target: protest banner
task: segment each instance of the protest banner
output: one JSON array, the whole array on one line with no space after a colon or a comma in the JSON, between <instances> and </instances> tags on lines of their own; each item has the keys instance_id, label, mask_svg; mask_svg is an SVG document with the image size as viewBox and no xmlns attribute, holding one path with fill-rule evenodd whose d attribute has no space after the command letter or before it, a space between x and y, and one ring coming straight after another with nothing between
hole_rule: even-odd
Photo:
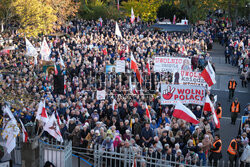
<instances>
[{"instance_id":1,"label":"protest banner","mask_svg":"<svg viewBox=\"0 0 250 167\"><path fill-rule=\"evenodd\" d=\"M106 65L106 73L113 72L115 72L116 68L116 66L114 65Z\"/></svg>"},{"instance_id":2,"label":"protest banner","mask_svg":"<svg viewBox=\"0 0 250 167\"><path fill-rule=\"evenodd\" d=\"M161 104L163 105L176 104L178 100L179 101L184 104L191 104L204 105L205 97L205 88L201 86L185 85L173 85L161 84Z\"/></svg>"},{"instance_id":3,"label":"protest banner","mask_svg":"<svg viewBox=\"0 0 250 167\"><path fill-rule=\"evenodd\" d=\"M97 100L105 100L106 93L105 90L99 91L97 89Z\"/></svg>"},{"instance_id":4,"label":"protest banner","mask_svg":"<svg viewBox=\"0 0 250 167\"><path fill-rule=\"evenodd\" d=\"M248 116L242 116L241 119L241 131L243 129L243 125L248 118Z\"/></svg>"},{"instance_id":5,"label":"protest banner","mask_svg":"<svg viewBox=\"0 0 250 167\"><path fill-rule=\"evenodd\" d=\"M192 71L191 64L191 60L189 58L171 57L156 57L154 60L154 71L157 72L174 72L180 70L188 71Z\"/></svg>"},{"instance_id":6,"label":"protest banner","mask_svg":"<svg viewBox=\"0 0 250 167\"><path fill-rule=\"evenodd\" d=\"M117 60L116 63L116 73L123 72L121 73L125 73L125 61L123 60Z\"/></svg>"},{"instance_id":7,"label":"protest banner","mask_svg":"<svg viewBox=\"0 0 250 167\"><path fill-rule=\"evenodd\" d=\"M173 82L174 84L187 85L195 85L207 87L207 83L206 82L203 78L202 76L201 78L201 72L186 71L182 70L178 70L173 73Z\"/></svg>"}]
</instances>

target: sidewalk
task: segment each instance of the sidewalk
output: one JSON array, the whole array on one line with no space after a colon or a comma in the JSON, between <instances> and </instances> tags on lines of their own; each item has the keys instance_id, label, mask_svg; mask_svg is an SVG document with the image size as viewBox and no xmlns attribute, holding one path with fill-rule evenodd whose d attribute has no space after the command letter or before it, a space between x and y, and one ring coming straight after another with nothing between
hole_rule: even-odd
<instances>
[{"instance_id":1,"label":"sidewalk","mask_svg":"<svg viewBox=\"0 0 250 167\"><path fill-rule=\"evenodd\" d=\"M248 88L242 88L241 84L240 75L239 73L238 75L238 67L233 66L230 64L225 64L224 52L225 48L220 45L216 43L215 43L211 52L210 53L211 57L212 55L212 62L214 63L216 72L216 81L217 83L211 88L214 90L228 91L227 84L228 86L228 82L232 77L236 80L237 84L236 92L238 92L249 93L250 91L249 87L250 87L248 83Z\"/></svg>"}]
</instances>

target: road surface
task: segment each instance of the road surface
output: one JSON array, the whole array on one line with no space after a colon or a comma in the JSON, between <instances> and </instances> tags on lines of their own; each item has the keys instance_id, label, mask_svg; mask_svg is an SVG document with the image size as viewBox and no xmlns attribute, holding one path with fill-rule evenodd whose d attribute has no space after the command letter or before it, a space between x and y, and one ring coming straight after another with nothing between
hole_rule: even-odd
<instances>
[{"instance_id":1,"label":"road surface","mask_svg":"<svg viewBox=\"0 0 250 167\"><path fill-rule=\"evenodd\" d=\"M218 132L221 136L222 141L223 143L222 152L223 156L223 160L228 161L228 155L226 152L229 144L232 139L238 135L238 132L240 123L240 119L243 114L242 110L245 108L246 104L250 102L250 85L248 82L247 88L242 88L241 83L240 76L238 73L238 69L237 67L233 67L229 64L225 64L224 53L224 47L216 43L215 42L213 50L209 53L211 54L213 63L215 63L216 75L216 82L217 82L212 88L212 92L213 94L217 94L218 98L218 101L221 102L223 111L222 116L221 122L221 127L219 131ZM241 112L237 120L236 125L231 125L231 119L230 108L231 102L228 101L228 99L229 93L227 88L228 84L228 82L232 77L236 80L237 84L238 84L235 93L235 97L238 97L240 104L241 104Z\"/></svg>"}]
</instances>

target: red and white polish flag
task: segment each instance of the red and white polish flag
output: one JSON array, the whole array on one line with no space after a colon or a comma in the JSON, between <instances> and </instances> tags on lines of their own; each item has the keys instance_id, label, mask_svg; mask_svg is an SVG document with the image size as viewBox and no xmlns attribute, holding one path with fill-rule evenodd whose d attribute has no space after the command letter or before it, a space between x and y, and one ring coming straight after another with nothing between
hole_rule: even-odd
<instances>
[{"instance_id":1,"label":"red and white polish flag","mask_svg":"<svg viewBox=\"0 0 250 167\"><path fill-rule=\"evenodd\" d=\"M41 121L45 123L47 123L49 119L48 116L45 106L45 101L41 101L39 104L37 113L36 118L36 119Z\"/></svg>"},{"instance_id":2,"label":"red and white polish flag","mask_svg":"<svg viewBox=\"0 0 250 167\"><path fill-rule=\"evenodd\" d=\"M151 124L152 121L151 116L148 108L147 103L145 103L146 113L146 114L150 121Z\"/></svg>"},{"instance_id":3,"label":"red and white polish flag","mask_svg":"<svg viewBox=\"0 0 250 167\"><path fill-rule=\"evenodd\" d=\"M132 167L137 167L137 164L136 159L134 159Z\"/></svg>"},{"instance_id":4,"label":"red and white polish flag","mask_svg":"<svg viewBox=\"0 0 250 167\"><path fill-rule=\"evenodd\" d=\"M22 129L23 135L23 142L25 142L25 144L28 140L28 134L21 120L19 119Z\"/></svg>"},{"instance_id":5,"label":"red and white polish flag","mask_svg":"<svg viewBox=\"0 0 250 167\"><path fill-rule=\"evenodd\" d=\"M204 109L202 110L207 111L208 111L212 112L212 116L215 124L216 126L216 128L220 128L220 122L217 115L214 107L213 104L210 99L208 95L206 95L206 101L205 99Z\"/></svg>"},{"instance_id":6,"label":"red and white polish flag","mask_svg":"<svg viewBox=\"0 0 250 167\"><path fill-rule=\"evenodd\" d=\"M176 16L174 14L173 20L173 24L175 24L176 20Z\"/></svg>"},{"instance_id":7,"label":"red and white polish flag","mask_svg":"<svg viewBox=\"0 0 250 167\"><path fill-rule=\"evenodd\" d=\"M204 70L202 71L201 75L207 83L209 87L210 87L216 83L215 77L215 73L210 63L208 61L208 64Z\"/></svg>"},{"instance_id":8,"label":"red and white polish flag","mask_svg":"<svg viewBox=\"0 0 250 167\"><path fill-rule=\"evenodd\" d=\"M149 76L150 74L150 64L148 63L150 63L148 59L146 66L148 74Z\"/></svg>"},{"instance_id":9,"label":"red and white polish flag","mask_svg":"<svg viewBox=\"0 0 250 167\"><path fill-rule=\"evenodd\" d=\"M131 54L131 68L136 74L138 80L141 85L142 85L143 80L139 70L138 66L134 57L132 53Z\"/></svg>"},{"instance_id":10,"label":"red and white polish flag","mask_svg":"<svg viewBox=\"0 0 250 167\"><path fill-rule=\"evenodd\" d=\"M177 105L176 103L175 108L173 112L173 116L177 118L182 119L186 121L194 124L198 124L199 122L196 117L190 109L184 106L181 102L177 101Z\"/></svg>"}]
</instances>

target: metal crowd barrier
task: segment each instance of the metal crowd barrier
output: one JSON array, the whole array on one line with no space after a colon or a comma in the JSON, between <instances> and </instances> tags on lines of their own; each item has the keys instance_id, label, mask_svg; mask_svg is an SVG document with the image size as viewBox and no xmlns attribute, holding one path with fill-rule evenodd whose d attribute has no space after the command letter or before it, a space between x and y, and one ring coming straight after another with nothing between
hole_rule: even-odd
<instances>
[{"instance_id":1,"label":"metal crowd barrier","mask_svg":"<svg viewBox=\"0 0 250 167\"><path fill-rule=\"evenodd\" d=\"M161 153L156 152L155 154L150 154L147 152L139 151L133 147L126 148L122 148L118 150L107 150L103 149L101 145L95 145L93 149L89 149L77 147L73 147L73 153L79 155L77 156L82 157L86 160L92 163L94 167L133 167L133 163L135 162L137 167L191 167L195 166L212 167L250 167L250 164L241 162L238 158L232 165L229 161L220 160L216 162L214 161L210 162L207 158L205 162L204 162L197 157L195 158L190 158L186 159L182 156L178 158L172 155L168 156Z\"/></svg>"}]
</instances>

